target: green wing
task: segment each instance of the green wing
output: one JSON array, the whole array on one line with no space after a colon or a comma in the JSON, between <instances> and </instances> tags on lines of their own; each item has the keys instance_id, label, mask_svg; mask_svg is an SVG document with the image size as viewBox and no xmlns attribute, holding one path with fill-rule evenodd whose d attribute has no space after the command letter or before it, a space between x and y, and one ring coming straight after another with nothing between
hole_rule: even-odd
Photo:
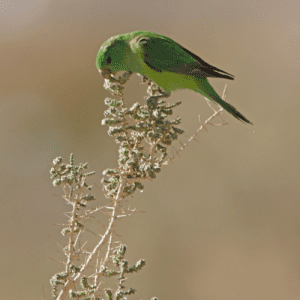
<instances>
[{"instance_id":1,"label":"green wing","mask_svg":"<svg viewBox=\"0 0 300 300\"><path fill-rule=\"evenodd\" d=\"M150 68L158 72L162 72L164 71L171 72L198 77L216 77L230 79L234 79L234 76L228 73L210 65L196 55L172 40L166 37L149 37L145 36L140 38L138 42L143 49L144 61Z\"/></svg>"}]
</instances>

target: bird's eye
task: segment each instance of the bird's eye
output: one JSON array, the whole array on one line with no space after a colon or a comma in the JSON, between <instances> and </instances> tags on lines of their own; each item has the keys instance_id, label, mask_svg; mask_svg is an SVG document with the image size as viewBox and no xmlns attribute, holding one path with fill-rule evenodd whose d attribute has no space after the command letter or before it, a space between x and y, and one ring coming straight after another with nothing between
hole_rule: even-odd
<instances>
[{"instance_id":1,"label":"bird's eye","mask_svg":"<svg viewBox=\"0 0 300 300\"><path fill-rule=\"evenodd\" d=\"M111 62L111 57L108 57L106 62L108 63L106 64L110 64Z\"/></svg>"}]
</instances>

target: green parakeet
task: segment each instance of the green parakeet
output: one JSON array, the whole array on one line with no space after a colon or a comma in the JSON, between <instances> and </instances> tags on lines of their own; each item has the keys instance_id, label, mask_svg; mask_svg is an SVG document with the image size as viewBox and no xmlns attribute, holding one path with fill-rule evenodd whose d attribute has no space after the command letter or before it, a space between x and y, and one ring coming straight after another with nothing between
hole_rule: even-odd
<instances>
[{"instance_id":1,"label":"green parakeet","mask_svg":"<svg viewBox=\"0 0 300 300\"><path fill-rule=\"evenodd\" d=\"M119 71L130 71L134 73L138 73L147 78L153 81L159 86L168 94L179 89L190 89L201 94L211 101L216 102L220 105L227 111L239 120L252 124L252 123L231 105L222 99L208 82L207 77L215 77L233 80L234 76L228 73L210 65L196 55L166 36L146 31L136 31L134 32L120 35L112 37L103 43L98 53L96 61L96 65L103 77L107 78Z\"/></svg>"}]
</instances>

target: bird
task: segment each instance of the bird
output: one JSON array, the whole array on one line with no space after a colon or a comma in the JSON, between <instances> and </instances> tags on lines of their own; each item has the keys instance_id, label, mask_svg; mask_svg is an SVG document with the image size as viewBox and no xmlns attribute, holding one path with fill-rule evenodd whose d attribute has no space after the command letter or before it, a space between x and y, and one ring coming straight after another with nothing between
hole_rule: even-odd
<instances>
[{"instance_id":1,"label":"bird","mask_svg":"<svg viewBox=\"0 0 300 300\"><path fill-rule=\"evenodd\" d=\"M102 44L98 52L96 59L96 66L102 76L107 79L114 75L119 71L127 71L139 74L156 83L159 87L163 88L164 92L168 95L173 91L181 89L189 89L201 94L207 99L214 103L216 102L237 119L248 124L253 124L232 105L221 98L210 84L208 78L212 77L233 80L234 76L207 63L201 58L167 36L152 32L146 31L136 31L111 37Z\"/></svg>"}]
</instances>

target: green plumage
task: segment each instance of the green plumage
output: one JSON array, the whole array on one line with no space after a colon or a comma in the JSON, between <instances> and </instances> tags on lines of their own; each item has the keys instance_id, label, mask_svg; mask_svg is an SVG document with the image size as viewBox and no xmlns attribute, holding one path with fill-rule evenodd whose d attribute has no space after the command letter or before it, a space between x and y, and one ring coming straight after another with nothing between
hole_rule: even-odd
<instances>
[{"instance_id":1,"label":"green plumage","mask_svg":"<svg viewBox=\"0 0 300 300\"><path fill-rule=\"evenodd\" d=\"M97 68L103 72L114 73L120 71L129 71L140 74L155 82L159 86L163 88L166 93L180 89L190 89L201 94L213 102L217 102L226 110L239 120L252 124L250 121L239 112L230 104L224 101L215 91L206 78L211 77L223 78L233 80L234 76L228 73L210 65L194 54L168 37L158 34L145 31L137 31L130 33L124 34L113 37L104 42L99 51L97 56L96 63Z\"/></svg>"}]
</instances>

